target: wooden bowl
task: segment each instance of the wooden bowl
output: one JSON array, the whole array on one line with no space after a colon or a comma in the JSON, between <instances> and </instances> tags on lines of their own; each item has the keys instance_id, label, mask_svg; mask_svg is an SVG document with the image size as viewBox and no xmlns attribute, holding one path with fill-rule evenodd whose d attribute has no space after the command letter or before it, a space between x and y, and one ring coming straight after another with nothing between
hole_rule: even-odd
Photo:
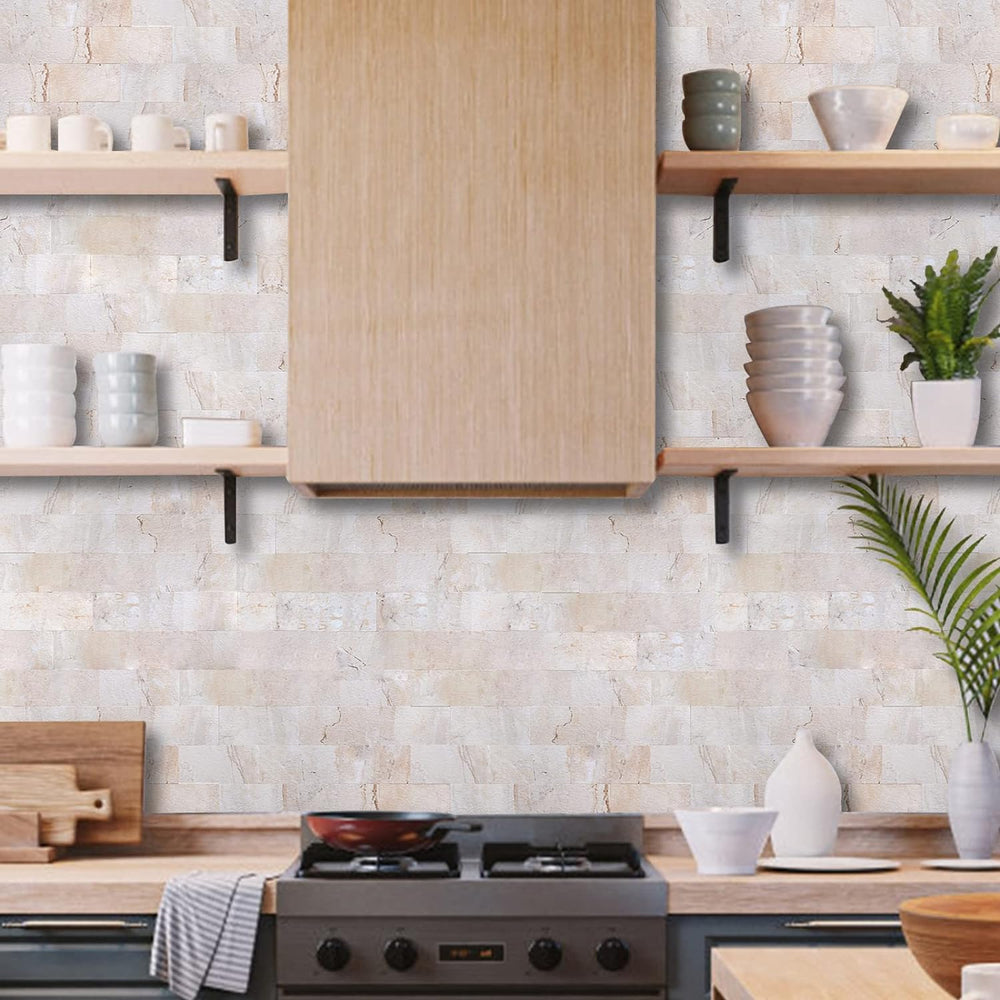
<instances>
[{"instance_id":1,"label":"wooden bowl","mask_svg":"<svg viewBox=\"0 0 1000 1000\"><path fill-rule=\"evenodd\" d=\"M915 898L902 902L900 911L903 933L914 957L926 973L940 986L954 997L961 996L961 969L966 964L1000 961L1000 893L984 893L941 895Z\"/></svg>"}]
</instances>

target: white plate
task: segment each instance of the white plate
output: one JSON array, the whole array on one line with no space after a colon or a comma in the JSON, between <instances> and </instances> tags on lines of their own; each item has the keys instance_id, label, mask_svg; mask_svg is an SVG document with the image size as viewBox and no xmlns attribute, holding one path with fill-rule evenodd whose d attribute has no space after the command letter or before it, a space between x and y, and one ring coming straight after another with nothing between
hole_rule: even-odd
<instances>
[{"instance_id":1,"label":"white plate","mask_svg":"<svg viewBox=\"0 0 1000 1000\"><path fill-rule=\"evenodd\" d=\"M757 864L762 868L779 871L833 873L886 871L899 869L899 862L883 859L863 857L832 857L778 857L761 859Z\"/></svg>"},{"instance_id":2,"label":"white plate","mask_svg":"<svg viewBox=\"0 0 1000 1000\"><path fill-rule=\"evenodd\" d=\"M931 869L937 869L959 871L995 871L1000 870L1000 859L973 859L951 858L940 858L921 861L921 867Z\"/></svg>"}]
</instances>

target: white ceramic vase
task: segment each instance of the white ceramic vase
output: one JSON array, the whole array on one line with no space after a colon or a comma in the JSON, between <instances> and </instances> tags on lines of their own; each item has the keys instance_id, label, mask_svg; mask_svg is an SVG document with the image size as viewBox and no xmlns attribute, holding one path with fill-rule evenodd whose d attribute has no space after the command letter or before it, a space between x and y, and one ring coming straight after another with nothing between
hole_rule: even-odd
<instances>
[{"instance_id":1,"label":"white ceramic vase","mask_svg":"<svg viewBox=\"0 0 1000 1000\"><path fill-rule=\"evenodd\" d=\"M960 858L985 859L991 857L1000 829L1000 772L994 752L987 743L969 741L958 746L951 757L948 779L948 813L951 831Z\"/></svg>"},{"instance_id":2,"label":"white ceramic vase","mask_svg":"<svg viewBox=\"0 0 1000 1000\"><path fill-rule=\"evenodd\" d=\"M799 728L792 747L770 776L765 787L764 807L778 811L778 816L771 833L772 848L777 857L808 857L829 856L833 852L841 809L842 792L839 778L831 765L815 746L810 730Z\"/></svg>"},{"instance_id":3,"label":"white ceramic vase","mask_svg":"<svg viewBox=\"0 0 1000 1000\"><path fill-rule=\"evenodd\" d=\"M926 447L966 447L974 444L979 424L981 400L981 380L977 378L948 380L914 381L910 389L916 428L922 445Z\"/></svg>"}]
</instances>

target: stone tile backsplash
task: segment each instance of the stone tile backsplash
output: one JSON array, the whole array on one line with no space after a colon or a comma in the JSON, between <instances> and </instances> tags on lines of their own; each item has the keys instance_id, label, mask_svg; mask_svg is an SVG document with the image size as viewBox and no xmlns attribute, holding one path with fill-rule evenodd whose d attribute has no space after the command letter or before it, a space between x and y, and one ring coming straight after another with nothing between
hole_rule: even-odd
<instances>
[{"instance_id":1,"label":"stone tile backsplash","mask_svg":"<svg viewBox=\"0 0 1000 1000\"><path fill-rule=\"evenodd\" d=\"M206 480L0 481L0 718L145 718L151 738L147 806L153 810L270 810L318 807L482 810L637 809L658 813L683 804L751 803L800 725L810 724L841 774L851 809L942 809L947 753L964 735L953 682L925 638L905 632L907 592L886 568L853 549L828 481L737 482L731 545L715 547L709 483L666 479L636 502L313 502L275 481L243 484L236 549L223 545L219 483ZM161 360L162 443L177 442L180 415L199 412L261 416L268 444L284 442L287 275L286 199L244 201L240 262L221 263L221 210L215 199L0 199L0 309L4 339L69 343L81 354L80 442L95 443L92 354L116 348L154 351ZM952 247L979 254L997 240L997 198L736 198L731 264L712 265L709 199L659 200L660 443L762 444L743 399L743 312L769 304L810 300L832 305L844 331L848 400L833 433L835 443L915 444L899 344L885 329L881 284L901 285ZM835 82L897 82L913 93L895 144L929 147L937 114L976 108L1000 112L991 63L1000 5L913 0L659 0L660 147L680 148L680 73L708 65L732 65L747 79L745 145L749 148L820 148L824 143L805 99L810 89ZM0 112L94 113L110 122L122 149L133 113L168 112L202 145L204 114L226 108L249 116L252 146L282 149L287 135L285 0L0 0ZM928 480L918 484L952 508L964 530L995 528L1000 490L993 481ZM987 362L982 443L1000 444L997 371ZM985 546L1000 553L1000 531Z\"/></svg>"}]
</instances>

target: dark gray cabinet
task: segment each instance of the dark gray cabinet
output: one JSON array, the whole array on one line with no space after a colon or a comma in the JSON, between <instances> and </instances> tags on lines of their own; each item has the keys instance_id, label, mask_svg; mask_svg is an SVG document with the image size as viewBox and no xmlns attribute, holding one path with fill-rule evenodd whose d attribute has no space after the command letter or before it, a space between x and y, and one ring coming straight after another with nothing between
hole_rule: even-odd
<instances>
[{"instance_id":1,"label":"dark gray cabinet","mask_svg":"<svg viewBox=\"0 0 1000 1000\"><path fill-rule=\"evenodd\" d=\"M801 914L797 915L693 915L671 916L668 921L668 1000L703 1000L710 995L710 955L714 947L809 945L813 946L904 945L897 915L858 915Z\"/></svg>"},{"instance_id":2,"label":"dark gray cabinet","mask_svg":"<svg viewBox=\"0 0 1000 1000\"><path fill-rule=\"evenodd\" d=\"M5 916L0 919L0 1000L110 1000L169 1000L174 996L163 984L149 976L148 971L155 916L125 916L116 914L84 916ZM276 994L274 970L274 917L261 916L253 974L245 1000L273 1000ZM237 995L203 989L198 1000L234 1000Z\"/></svg>"}]
</instances>

